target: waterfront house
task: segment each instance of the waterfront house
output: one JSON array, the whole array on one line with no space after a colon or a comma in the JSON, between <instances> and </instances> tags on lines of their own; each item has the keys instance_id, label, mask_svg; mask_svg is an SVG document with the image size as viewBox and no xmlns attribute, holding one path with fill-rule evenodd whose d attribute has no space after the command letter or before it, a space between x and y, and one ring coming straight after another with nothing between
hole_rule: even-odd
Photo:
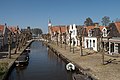
<instances>
[{"instance_id":1,"label":"waterfront house","mask_svg":"<svg viewBox=\"0 0 120 80\"><path fill-rule=\"evenodd\" d=\"M9 28L8 30L6 23L5 25L0 25L0 47L1 49L5 47L6 45L7 47L8 41L8 32L10 32Z\"/></svg>"},{"instance_id":2,"label":"waterfront house","mask_svg":"<svg viewBox=\"0 0 120 80\"><path fill-rule=\"evenodd\" d=\"M72 46L74 43L74 46L76 46L80 45L79 37L81 34L82 40L85 40L83 39L84 37L82 36L85 35L84 30L84 27L79 25L73 24L74 25L70 25L69 29L69 33L71 33L71 41L70 41ZM70 35L69 38L70 39ZM84 34L83 34L83 33L84 33ZM82 42L83 42L83 41L82 41Z\"/></svg>"},{"instance_id":3,"label":"waterfront house","mask_svg":"<svg viewBox=\"0 0 120 80\"><path fill-rule=\"evenodd\" d=\"M65 38L66 38L66 44L68 44L69 38L69 26L67 25L54 25L54 27L51 23L51 21L49 21L48 26L48 33L50 34L51 38L51 40L56 42L58 39L58 42L60 42L62 38L62 43L65 43ZM65 37L65 36L66 36L66 37Z\"/></svg>"},{"instance_id":4,"label":"waterfront house","mask_svg":"<svg viewBox=\"0 0 120 80\"><path fill-rule=\"evenodd\" d=\"M11 38L12 36L12 41L13 43L16 42L17 37L18 36L16 35L21 33L19 27L17 26L18 27L12 26L8 26L8 28L11 32L12 33Z\"/></svg>"},{"instance_id":5,"label":"waterfront house","mask_svg":"<svg viewBox=\"0 0 120 80\"><path fill-rule=\"evenodd\" d=\"M103 35L103 28L107 29L104 27L106 26L99 26L97 22L95 25L96 26L86 26L85 28L87 32L87 36L84 37L84 47L87 48L91 49L95 51L99 51L100 49L100 39Z\"/></svg>"},{"instance_id":6,"label":"waterfront house","mask_svg":"<svg viewBox=\"0 0 120 80\"><path fill-rule=\"evenodd\" d=\"M109 39L104 39L104 43L108 43L107 47L109 48L107 50L109 54L113 55L112 54L120 54L120 22L115 22L115 23L112 23L109 25L109 35L108 36L109 36ZM109 42L109 43L108 42Z\"/></svg>"}]
</instances>

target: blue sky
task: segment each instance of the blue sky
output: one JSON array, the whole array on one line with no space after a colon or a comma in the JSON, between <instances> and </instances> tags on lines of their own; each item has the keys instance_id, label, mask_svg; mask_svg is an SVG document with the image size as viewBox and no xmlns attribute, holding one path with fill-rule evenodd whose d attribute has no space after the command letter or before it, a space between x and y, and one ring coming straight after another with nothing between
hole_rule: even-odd
<instances>
[{"instance_id":1,"label":"blue sky","mask_svg":"<svg viewBox=\"0 0 120 80\"><path fill-rule=\"evenodd\" d=\"M93 21L94 22L101 22L102 17L107 16L109 16L111 20L112 21L116 19L116 18L120 18L120 0L0 0L0 24L2 24L6 23L9 25L14 26L19 25L19 27L24 28L25 28L28 26L30 26L32 28L36 27L42 29L44 33L46 33L48 29L47 28L48 19L51 19L53 25L57 25L74 24L83 25L84 22L87 17L90 17Z\"/></svg>"}]
</instances>

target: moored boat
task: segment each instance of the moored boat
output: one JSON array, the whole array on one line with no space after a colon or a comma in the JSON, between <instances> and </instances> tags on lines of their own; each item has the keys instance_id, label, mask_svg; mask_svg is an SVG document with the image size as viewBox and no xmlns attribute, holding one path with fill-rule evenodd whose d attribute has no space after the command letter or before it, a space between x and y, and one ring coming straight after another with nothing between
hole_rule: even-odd
<instances>
[{"instance_id":1,"label":"moored boat","mask_svg":"<svg viewBox=\"0 0 120 80\"><path fill-rule=\"evenodd\" d=\"M15 62L15 65L18 66L23 66L27 64L28 64L29 58L29 57L28 53L23 53L23 54L19 56Z\"/></svg>"}]
</instances>

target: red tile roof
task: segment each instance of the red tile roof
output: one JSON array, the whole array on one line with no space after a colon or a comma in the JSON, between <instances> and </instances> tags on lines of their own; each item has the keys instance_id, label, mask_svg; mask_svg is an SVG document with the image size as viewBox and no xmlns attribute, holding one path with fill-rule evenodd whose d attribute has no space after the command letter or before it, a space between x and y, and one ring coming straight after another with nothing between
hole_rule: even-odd
<instances>
[{"instance_id":1,"label":"red tile roof","mask_svg":"<svg viewBox=\"0 0 120 80\"><path fill-rule=\"evenodd\" d=\"M90 30L95 28L95 26L87 26L85 27L87 32Z\"/></svg>"},{"instance_id":2,"label":"red tile roof","mask_svg":"<svg viewBox=\"0 0 120 80\"><path fill-rule=\"evenodd\" d=\"M115 24L118 31L120 34L120 22L116 22Z\"/></svg>"},{"instance_id":3,"label":"red tile roof","mask_svg":"<svg viewBox=\"0 0 120 80\"><path fill-rule=\"evenodd\" d=\"M15 27L10 27L9 25L8 29L12 32L16 33L17 32L17 28Z\"/></svg>"},{"instance_id":4,"label":"red tile roof","mask_svg":"<svg viewBox=\"0 0 120 80\"><path fill-rule=\"evenodd\" d=\"M90 30L95 28L95 26L89 26L85 27L87 32ZM106 26L100 26L98 27L102 32L102 29Z\"/></svg>"},{"instance_id":5,"label":"red tile roof","mask_svg":"<svg viewBox=\"0 0 120 80\"><path fill-rule=\"evenodd\" d=\"M51 31L54 32L58 32L59 31L59 27L53 26L55 27L51 27Z\"/></svg>"},{"instance_id":6,"label":"red tile roof","mask_svg":"<svg viewBox=\"0 0 120 80\"><path fill-rule=\"evenodd\" d=\"M3 31L4 29L4 25L0 25L0 31Z\"/></svg>"},{"instance_id":7,"label":"red tile roof","mask_svg":"<svg viewBox=\"0 0 120 80\"><path fill-rule=\"evenodd\" d=\"M67 27L65 26L60 26L62 25L58 26L53 26L50 28L52 32L59 32L63 33L67 31Z\"/></svg>"}]
</instances>

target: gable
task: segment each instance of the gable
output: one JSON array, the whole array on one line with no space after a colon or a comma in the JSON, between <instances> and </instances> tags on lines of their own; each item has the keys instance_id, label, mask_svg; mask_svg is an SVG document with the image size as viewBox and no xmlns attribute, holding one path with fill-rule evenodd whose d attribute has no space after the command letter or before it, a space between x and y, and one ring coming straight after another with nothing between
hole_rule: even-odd
<instances>
[{"instance_id":1,"label":"gable","mask_svg":"<svg viewBox=\"0 0 120 80\"><path fill-rule=\"evenodd\" d=\"M111 23L109 26L110 30L110 32L109 36L114 37L120 37L120 32L119 34L118 28L117 28L115 23Z\"/></svg>"},{"instance_id":2,"label":"gable","mask_svg":"<svg viewBox=\"0 0 120 80\"><path fill-rule=\"evenodd\" d=\"M116 22L115 24L118 31L120 34L120 22Z\"/></svg>"}]
</instances>

